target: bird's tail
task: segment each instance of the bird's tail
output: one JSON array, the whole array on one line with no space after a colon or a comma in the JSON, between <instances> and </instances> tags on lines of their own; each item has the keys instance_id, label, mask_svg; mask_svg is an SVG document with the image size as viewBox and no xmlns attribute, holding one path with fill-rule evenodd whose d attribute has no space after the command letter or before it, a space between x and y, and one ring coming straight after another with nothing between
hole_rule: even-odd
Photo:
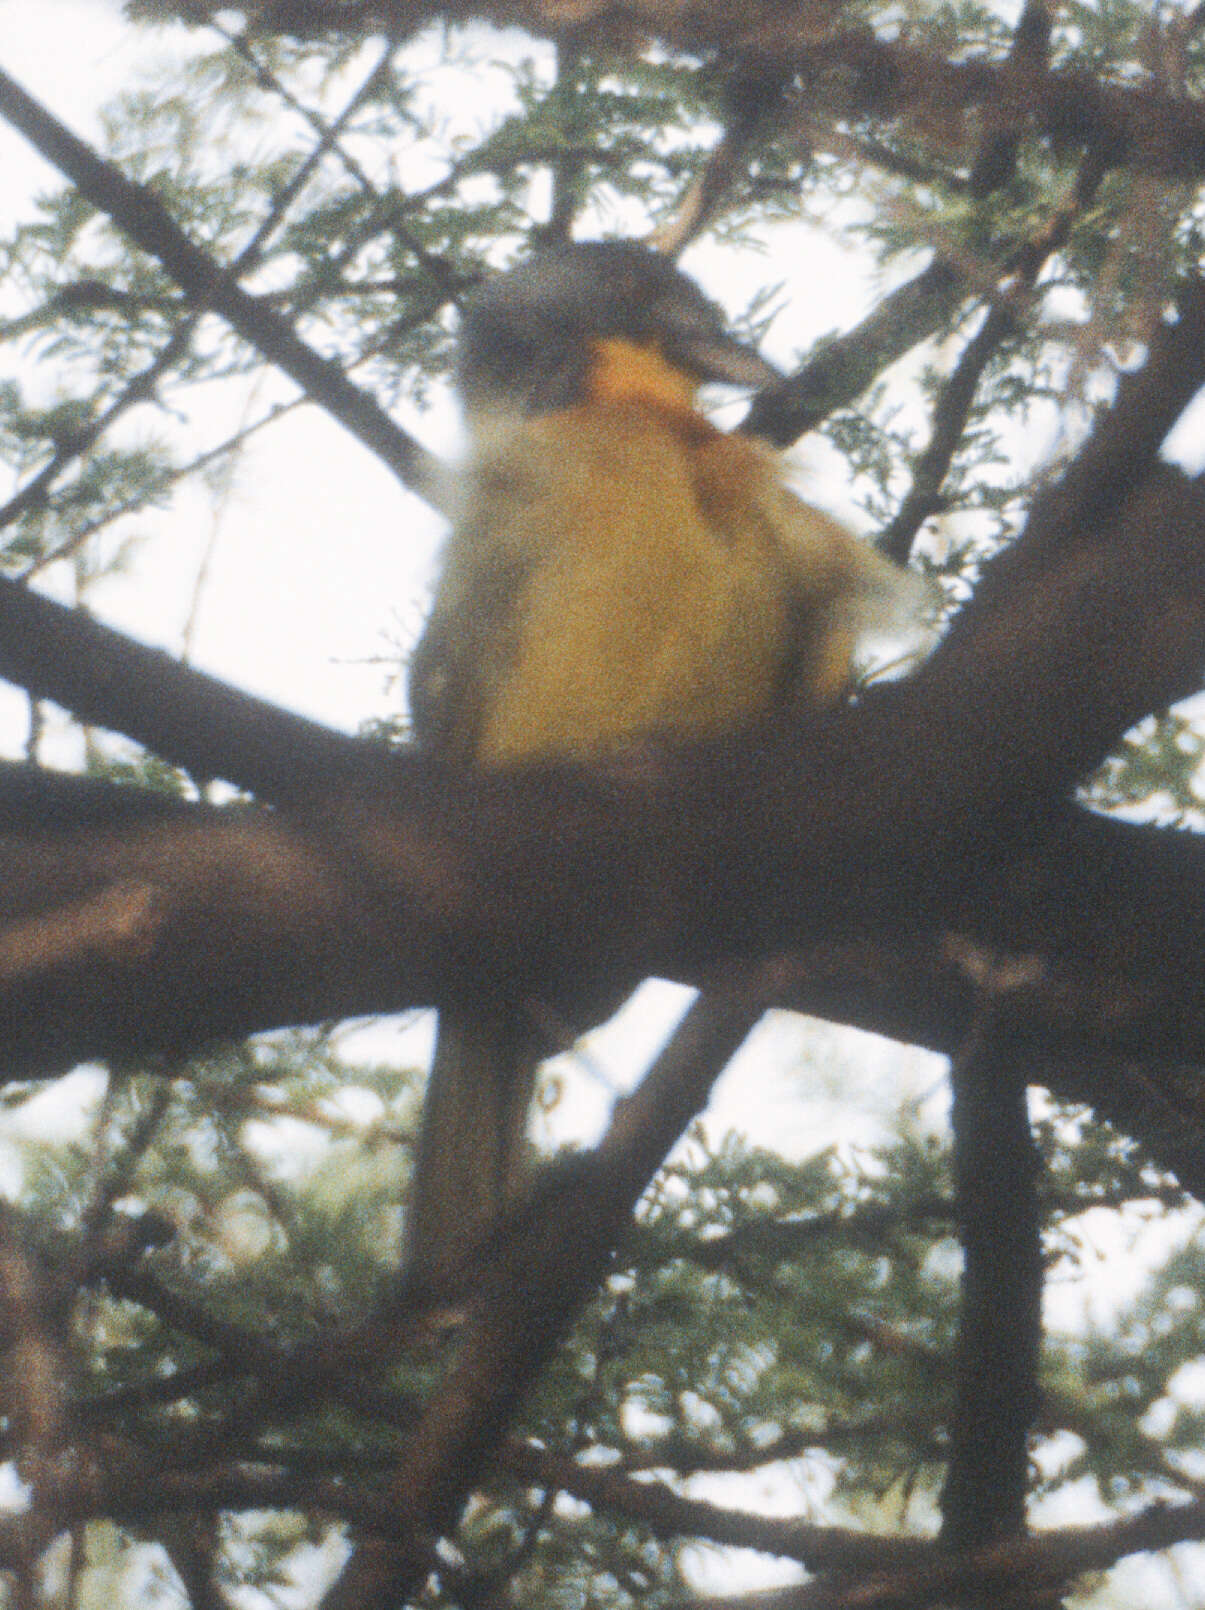
<instances>
[{"instance_id":1,"label":"bird's tail","mask_svg":"<svg viewBox=\"0 0 1205 1610\"><path fill-rule=\"evenodd\" d=\"M462 1006L441 1012L422 1120L404 1233L404 1266L408 1274L434 1286L463 1267L495 1227L501 1215L520 1200L528 1177L526 1142L527 1119L539 1058L529 1017L520 1008L505 1005L468 1010Z\"/></svg>"}]
</instances>

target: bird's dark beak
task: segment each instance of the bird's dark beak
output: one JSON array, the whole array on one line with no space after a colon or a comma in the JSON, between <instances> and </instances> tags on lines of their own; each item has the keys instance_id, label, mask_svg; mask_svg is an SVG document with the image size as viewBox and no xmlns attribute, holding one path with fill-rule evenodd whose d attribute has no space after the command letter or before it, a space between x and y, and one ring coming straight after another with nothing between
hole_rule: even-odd
<instances>
[{"instance_id":1,"label":"bird's dark beak","mask_svg":"<svg viewBox=\"0 0 1205 1610\"><path fill-rule=\"evenodd\" d=\"M777 383L784 377L753 348L722 332L694 331L678 334L668 345L667 355L671 360L689 369L704 382L712 382L744 387L759 388Z\"/></svg>"}]
</instances>

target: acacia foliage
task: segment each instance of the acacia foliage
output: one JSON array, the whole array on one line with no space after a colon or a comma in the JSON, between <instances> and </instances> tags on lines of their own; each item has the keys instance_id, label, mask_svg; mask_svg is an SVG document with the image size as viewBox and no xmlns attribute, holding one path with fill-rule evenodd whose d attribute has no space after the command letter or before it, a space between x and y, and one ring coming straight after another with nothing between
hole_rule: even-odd
<instances>
[{"instance_id":1,"label":"acacia foliage","mask_svg":"<svg viewBox=\"0 0 1205 1610\"><path fill-rule=\"evenodd\" d=\"M7 1095L19 1187L0 1240L10 1372L7 1445L32 1493L29 1523L0 1528L13 1599L36 1602L39 1574L77 1601L206 1603L294 1579L306 1602L658 1606L701 1600L707 1547L749 1547L813 1573L791 1604L1057 1603L1067 1581L1136 1549L1200 1535L1199 1412L1189 1367L1203 1349L1196 1217L1165 1172L1085 1111L1046 1103L1032 1137L1016 1084L1052 1071L991 1063L992 1018L1024 979L1024 961L953 948L978 990L958 1056L962 1180L1006 1157L991 1200L970 1205L941 1133L903 1119L871 1148L825 1148L800 1164L699 1129L657 1179L617 1254L558 1204L561 1174L496 1262L530 1305L496 1324L474 1321L474 1287L435 1307L394 1291L397 1209L418 1098L410 1068L349 1065L321 1033L109 1070L76 1137L31 1143L39 1088L12 1084ZM112 107L104 157L143 191L139 243L75 183L48 193L2 244L10 376L0 394L0 438L17 490L1 513L10 575L63 577L85 602L129 535L193 476L216 478L301 398L346 423L406 482L434 485L408 438L339 387L336 369L388 410L424 406L447 371L457 298L485 271L569 230L654 229L673 247L705 232L765 268L741 316L758 335L799 296L789 225L815 219L877 255L891 290L856 328L809 349L785 392L755 405L757 426L777 440L822 431L870 524L961 602L1097 419L1121 369L1138 361L1200 255L1195 112L1202 63L1195 19L1129 7L1028 7L1018 25L978 6L932 7L908 20L809 7L799 31L715 49L704 6L685 42L654 5L559 32L541 6L512 8L534 35L497 34L475 21L410 30L408 8L344 6L297 8L267 5L168 38L178 64ZM1054 1293L1080 1269L1104 1215L1119 1240L1152 1222L1173 1250L1099 1327L1052 1318L1035 1361L1028 1256ZM1156 713L1085 786L1097 807L1141 806L1190 825L1201 738L1189 715ZM1075 1491L1137 1518L1084 1539L1065 1529L1026 1555L1020 1520ZM94 772L188 799L206 784L91 731L86 760ZM542 1228L600 1290L561 1347L545 1267ZM993 1405L973 1315L1001 1310L1011 1397ZM521 1409L499 1387L483 1425L457 1422L456 1403L505 1354ZM233 431L193 399L259 377L258 412ZM1198 1070L1157 1066L1142 1076L1189 1126ZM1023 1239L986 1238L960 1292L955 1228L998 1221ZM164 217L229 273L219 286L177 252ZM973 1551L955 1568L920 1541L944 1520L945 1541ZM1169 1537L1152 1499L1184 1500ZM336 366L309 368L290 335ZM29 756L46 746L35 704ZM977 65L996 89L966 89Z\"/></svg>"}]
</instances>

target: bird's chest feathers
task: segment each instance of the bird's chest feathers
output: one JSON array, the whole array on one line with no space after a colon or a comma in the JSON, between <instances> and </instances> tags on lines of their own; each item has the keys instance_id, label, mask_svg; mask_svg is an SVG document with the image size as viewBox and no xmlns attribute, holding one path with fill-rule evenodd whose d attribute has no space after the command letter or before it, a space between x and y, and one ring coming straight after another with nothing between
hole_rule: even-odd
<instances>
[{"instance_id":1,"label":"bird's chest feathers","mask_svg":"<svg viewBox=\"0 0 1205 1610\"><path fill-rule=\"evenodd\" d=\"M772 469L754 444L722 435L685 409L680 417L638 407L618 405L577 410L532 422L527 450L534 455L525 508L526 540L537 555L516 598L514 646L483 731L481 759L497 761L554 754L585 758L642 736L701 736L753 719L770 703L786 649L787 605L782 554L765 512Z\"/></svg>"}]
</instances>

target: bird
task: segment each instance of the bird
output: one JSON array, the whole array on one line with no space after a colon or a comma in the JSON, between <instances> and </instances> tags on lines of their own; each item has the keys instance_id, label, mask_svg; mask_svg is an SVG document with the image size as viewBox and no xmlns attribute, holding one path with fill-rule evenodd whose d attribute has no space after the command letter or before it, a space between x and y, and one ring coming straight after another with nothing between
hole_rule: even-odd
<instances>
[{"instance_id":1,"label":"bird","mask_svg":"<svg viewBox=\"0 0 1205 1610\"><path fill-rule=\"evenodd\" d=\"M780 456L750 436L721 430L699 409L699 389L710 382L757 390L782 379L760 352L731 333L719 308L668 258L634 241L589 241L548 248L480 284L463 306L455 374L468 442L429 614L408 669L411 719L417 744L449 766L490 770L552 762L596 767L651 745L688 743L746 729L789 709L821 709L849 689L858 638L908 593L907 574L788 488ZM404 1229L407 1273L435 1284L466 1265L530 1187L525 1134L538 1063L550 1050L522 1002L473 997L442 1002Z\"/></svg>"}]
</instances>

